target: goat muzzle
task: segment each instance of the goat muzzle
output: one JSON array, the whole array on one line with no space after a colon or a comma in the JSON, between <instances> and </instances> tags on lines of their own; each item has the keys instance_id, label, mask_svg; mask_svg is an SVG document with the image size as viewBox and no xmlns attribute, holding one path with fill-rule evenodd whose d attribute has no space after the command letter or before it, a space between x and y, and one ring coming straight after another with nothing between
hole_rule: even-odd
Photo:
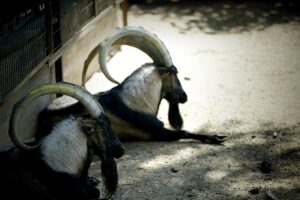
<instances>
[{"instance_id":1,"label":"goat muzzle","mask_svg":"<svg viewBox=\"0 0 300 200\"><path fill-rule=\"evenodd\" d=\"M112 153L113 157L118 159L118 158L122 157L125 153L125 147L120 143L116 143L112 144Z\"/></svg>"},{"instance_id":2,"label":"goat muzzle","mask_svg":"<svg viewBox=\"0 0 300 200\"><path fill-rule=\"evenodd\" d=\"M188 98L186 93L184 91L179 97L178 101L179 103L183 103L187 102Z\"/></svg>"}]
</instances>

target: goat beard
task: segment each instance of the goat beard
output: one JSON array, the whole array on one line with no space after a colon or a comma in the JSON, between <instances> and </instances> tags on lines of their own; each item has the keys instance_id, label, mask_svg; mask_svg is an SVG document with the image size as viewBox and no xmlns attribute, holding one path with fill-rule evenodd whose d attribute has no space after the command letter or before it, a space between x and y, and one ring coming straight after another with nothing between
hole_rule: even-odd
<instances>
[{"instance_id":1,"label":"goat beard","mask_svg":"<svg viewBox=\"0 0 300 200\"><path fill-rule=\"evenodd\" d=\"M176 102L169 101L169 105L168 118L170 125L177 130L181 130L181 129L183 125L183 120L181 116L178 103Z\"/></svg>"},{"instance_id":2,"label":"goat beard","mask_svg":"<svg viewBox=\"0 0 300 200\"><path fill-rule=\"evenodd\" d=\"M107 199L111 197L116 191L118 183L118 177L117 166L115 161L112 155L103 155L101 159L101 170L104 183L106 190L106 197Z\"/></svg>"}]
</instances>

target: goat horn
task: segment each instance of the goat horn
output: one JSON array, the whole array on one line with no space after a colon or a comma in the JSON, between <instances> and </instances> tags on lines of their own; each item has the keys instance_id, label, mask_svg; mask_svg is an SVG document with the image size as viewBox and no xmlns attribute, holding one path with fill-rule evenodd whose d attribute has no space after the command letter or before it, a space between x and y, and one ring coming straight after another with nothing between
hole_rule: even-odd
<instances>
[{"instance_id":1,"label":"goat horn","mask_svg":"<svg viewBox=\"0 0 300 200\"><path fill-rule=\"evenodd\" d=\"M84 65L82 75L82 86L85 87L86 79L86 73L89 66L89 65L93 59L98 53L98 46L96 46L90 53L84 63Z\"/></svg>"},{"instance_id":2,"label":"goat horn","mask_svg":"<svg viewBox=\"0 0 300 200\"><path fill-rule=\"evenodd\" d=\"M98 102L88 91L83 88L79 86L68 83L53 83L51 84L46 84L37 88L33 90L26 96L15 105L12 112L10 119L9 126L9 135L13 143L18 147L25 150L32 150L36 149L40 145L28 145L23 142L18 136L19 136L16 126L20 122L21 114L25 107L29 105L32 101L41 96L51 94L62 94L70 96L76 99L86 107L92 117L96 118L100 116L104 112L102 108Z\"/></svg>"},{"instance_id":3,"label":"goat horn","mask_svg":"<svg viewBox=\"0 0 300 200\"><path fill-rule=\"evenodd\" d=\"M107 69L106 63L106 59L109 47L113 45L128 45L139 49L145 53L150 57L151 57L154 63L168 67L170 67L173 65L171 57L166 47L162 41L154 34L148 31L141 27L130 26L126 27L122 27L117 29L102 42L99 45L99 61L100 67L104 75L111 81L118 84L116 80L112 78ZM82 76L85 77L85 73L87 70L86 62L85 64L84 72ZM95 54L94 50L89 54L88 58L91 58L91 55ZM83 81L83 86L85 83Z\"/></svg>"}]
</instances>

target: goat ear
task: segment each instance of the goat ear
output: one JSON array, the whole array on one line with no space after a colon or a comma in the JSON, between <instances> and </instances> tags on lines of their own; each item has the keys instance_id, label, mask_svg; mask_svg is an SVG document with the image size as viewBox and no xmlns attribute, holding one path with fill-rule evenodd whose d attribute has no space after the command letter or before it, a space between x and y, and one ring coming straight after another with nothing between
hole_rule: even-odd
<instances>
[{"instance_id":1,"label":"goat ear","mask_svg":"<svg viewBox=\"0 0 300 200\"><path fill-rule=\"evenodd\" d=\"M94 120L87 119L83 119L80 124L80 127L83 132L88 136L90 136L93 132L94 134L95 129L95 125L93 121Z\"/></svg>"},{"instance_id":2,"label":"goat ear","mask_svg":"<svg viewBox=\"0 0 300 200\"><path fill-rule=\"evenodd\" d=\"M161 75L170 74L170 72L169 68L165 67L160 67L159 70L159 72Z\"/></svg>"},{"instance_id":3,"label":"goat ear","mask_svg":"<svg viewBox=\"0 0 300 200\"><path fill-rule=\"evenodd\" d=\"M161 67L160 66L159 71L161 75L166 75L177 74L178 73L177 68L173 66L174 67Z\"/></svg>"}]
</instances>

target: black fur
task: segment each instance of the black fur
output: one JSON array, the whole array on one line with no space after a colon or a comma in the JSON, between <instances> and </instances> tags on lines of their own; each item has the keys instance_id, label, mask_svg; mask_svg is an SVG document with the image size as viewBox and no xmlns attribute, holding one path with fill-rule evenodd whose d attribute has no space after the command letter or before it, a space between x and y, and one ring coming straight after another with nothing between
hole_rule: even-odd
<instances>
[{"instance_id":1,"label":"black fur","mask_svg":"<svg viewBox=\"0 0 300 200\"><path fill-rule=\"evenodd\" d=\"M182 118L180 114L179 105L176 103L169 102L169 105L168 118L171 125L171 126L177 130L181 130L183 123L183 122Z\"/></svg>"},{"instance_id":2,"label":"black fur","mask_svg":"<svg viewBox=\"0 0 300 200\"><path fill-rule=\"evenodd\" d=\"M139 129L152 132L153 131L158 131L165 125L159 120L158 120L156 116L152 114L143 113L141 112L135 111L127 107L123 101L121 99L119 95L119 91L123 89L119 86L116 86L116 87L109 91L110 92L100 93L96 94L95 96L102 106L104 110L105 112L105 110L109 111L117 116L122 119L128 122L133 126Z\"/></svg>"},{"instance_id":3,"label":"black fur","mask_svg":"<svg viewBox=\"0 0 300 200\"><path fill-rule=\"evenodd\" d=\"M110 198L115 192L117 188L118 182L118 177L117 166L115 161L112 156L107 156L103 158L102 157L101 168L102 175L106 188L106 198Z\"/></svg>"},{"instance_id":4,"label":"black fur","mask_svg":"<svg viewBox=\"0 0 300 200\"><path fill-rule=\"evenodd\" d=\"M100 193L96 188L89 185L87 179L87 167L83 170L81 176L72 175L54 171L50 168L41 159L40 150L27 152L13 147L12 149L0 153L0 158L1 162L0 169L0 192L3 200L5 198L12 200L22 199L41 200L55 200L72 199L76 200L93 199L98 199Z\"/></svg>"}]
</instances>

